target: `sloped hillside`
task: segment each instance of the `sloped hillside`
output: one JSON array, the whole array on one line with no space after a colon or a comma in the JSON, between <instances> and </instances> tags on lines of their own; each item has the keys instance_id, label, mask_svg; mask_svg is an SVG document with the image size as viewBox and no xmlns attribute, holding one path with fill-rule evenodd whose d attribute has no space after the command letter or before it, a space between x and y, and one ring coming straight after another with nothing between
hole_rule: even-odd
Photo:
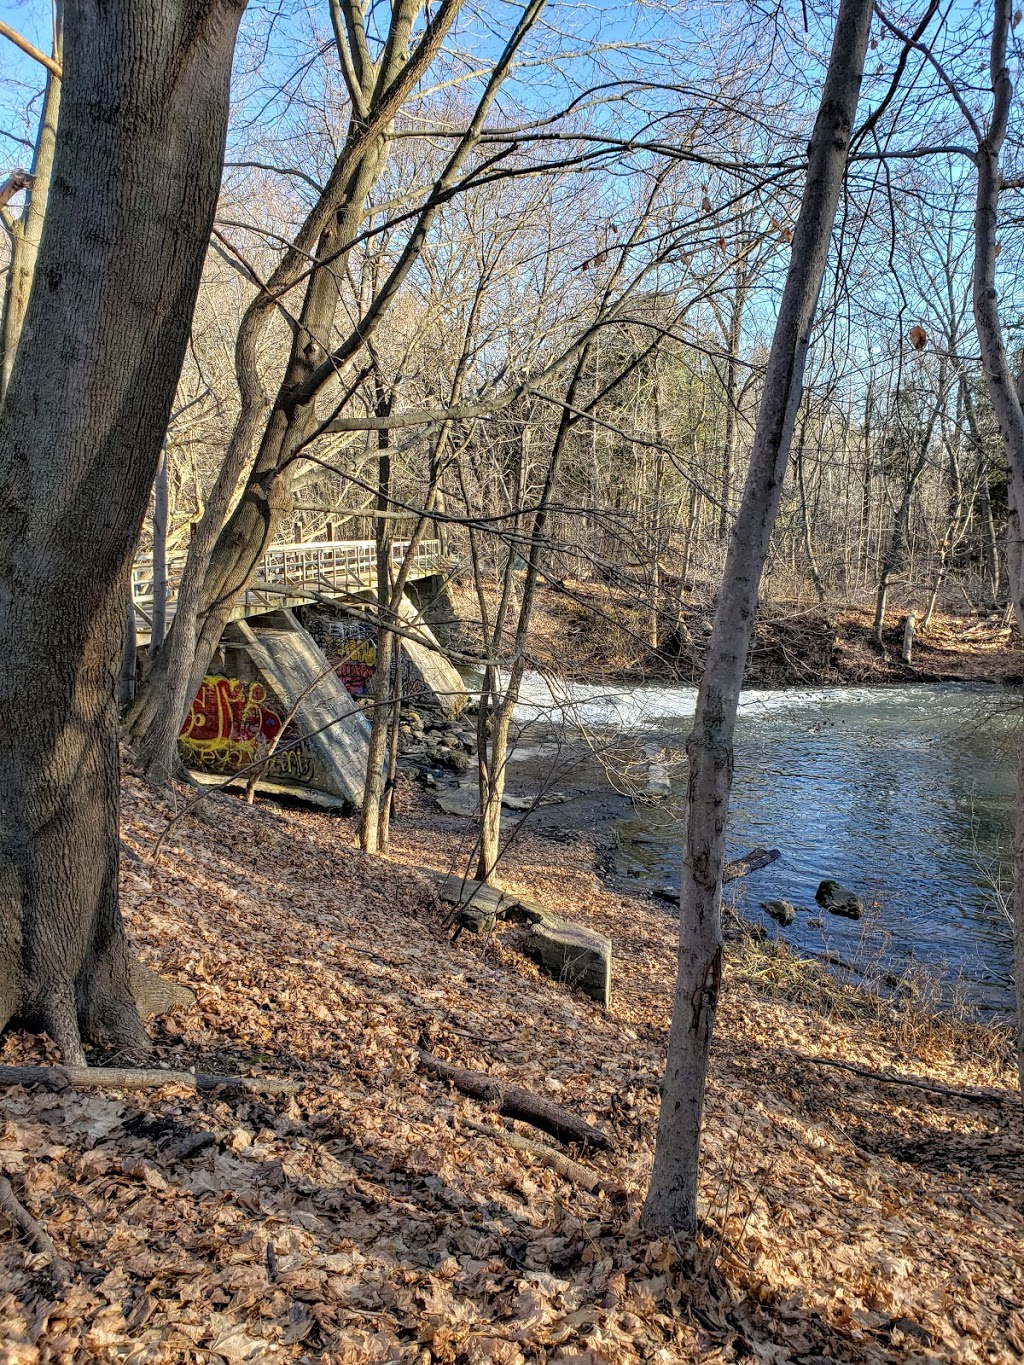
<instances>
[{"instance_id":1,"label":"sloped hillside","mask_svg":"<svg viewBox=\"0 0 1024 1365\"><path fill-rule=\"evenodd\" d=\"M125 910L148 962L196 989L197 1004L154 1025L157 1065L300 1079L300 1093L273 1099L237 1091L193 1094L185 1089L44 1093L10 1087L1 1094L0 1162L15 1192L73 1268L66 1286L6 1228L0 1237L0 1362L389 1362L518 1365L528 1362L825 1361L1010 1362L1024 1355L1024 1188L1020 1107L899 1086L817 1063L823 1057L957 1087L1011 1087L1003 1039L895 1012L747 939L732 944L709 1096L704 1184L706 1226L694 1255L637 1231L654 1132L673 966L673 922L662 908L602 888L585 841L524 840L507 862L508 884L610 934L615 942L615 1002L610 1013L540 975L517 948L518 928L491 939L453 935L417 863L450 871L470 836L407 789L393 863L359 856L349 820L214 797L173 826L156 860L152 852L173 808L125 778ZM598 1178L593 1191L503 1140L504 1121L419 1069L420 1043L439 1056L516 1080L613 1134L615 1152L574 1154ZM0 1051L3 1063L55 1061L45 1040L10 1036Z\"/></svg>"}]
</instances>

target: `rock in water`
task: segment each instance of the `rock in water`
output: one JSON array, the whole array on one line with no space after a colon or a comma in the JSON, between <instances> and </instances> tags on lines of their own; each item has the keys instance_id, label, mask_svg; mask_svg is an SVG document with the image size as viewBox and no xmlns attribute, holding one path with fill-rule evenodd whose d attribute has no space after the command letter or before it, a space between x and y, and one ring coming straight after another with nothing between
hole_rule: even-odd
<instances>
[{"instance_id":1,"label":"rock in water","mask_svg":"<svg viewBox=\"0 0 1024 1365\"><path fill-rule=\"evenodd\" d=\"M795 907L786 900L768 900L761 903L762 910L784 927L791 925L795 918Z\"/></svg>"},{"instance_id":2,"label":"rock in water","mask_svg":"<svg viewBox=\"0 0 1024 1365\"><path fill-rule=\"evenodd\" d=\"M612 944L607 937L564 920L560 923L535 923L526 947L545 973L583 991L607 1008L610 1000Z\"/></svg>"},{"instance_id":3,"label":"rock in water","mask_svg":"<svg viewBox=\"0 0 1024 1365\"><path fill-rule=\"evenodd\" d=\"M854 893L833 879L825 879L820 884L815 894L815 900L823 909L830 913L854 919L860 918L864 909L863 901Z\"/></svg>"}]
</instances>

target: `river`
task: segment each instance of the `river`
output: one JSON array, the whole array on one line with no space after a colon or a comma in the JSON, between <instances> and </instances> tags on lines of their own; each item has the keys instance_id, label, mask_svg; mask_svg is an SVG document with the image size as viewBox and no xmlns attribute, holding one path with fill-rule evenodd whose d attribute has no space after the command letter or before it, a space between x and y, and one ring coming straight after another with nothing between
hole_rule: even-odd
<instances>
[{"instance_id":1,"label":"river","mask_svg":"<svg viewBox=\"0 0 1024 1365\"><path fill-rule=\"evenodd\" d=\"M1005 1013L1012 1005L1011 931L1002 900L1009 888L1015 764L1013 752L1019 693L1001 687L945 684L898 687L744 692L741 699L728 844L730 857L760 843L781 849L780 861L729 889L743 912L803 950L920 977L927 990L940 981L943 1002L962 1001L983 1015ZM685 781L683 751L697 695L691 687L575 685L553 695L540 677L529 677L517 715L523 727L516 758L536 771L546 756L560 785L605 788L609 798L619 871L654 888L678 887L679 835ZM859 922L820 914L813 894L824 877L833 877L861 894L869 910ZM666 762L672 794L649 806L613 796L635 782L643 786L650 765ZM794 925L782 931L760 909L761 900L783 898L799 907Z\"/></svg>"}]
</instances>

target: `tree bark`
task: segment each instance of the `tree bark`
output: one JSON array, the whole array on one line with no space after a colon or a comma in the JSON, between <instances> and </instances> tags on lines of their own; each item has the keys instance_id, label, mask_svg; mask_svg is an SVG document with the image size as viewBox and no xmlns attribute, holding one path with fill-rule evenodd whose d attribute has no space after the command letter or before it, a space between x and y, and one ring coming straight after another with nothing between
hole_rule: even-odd
<instances>
[{"instance_id":1,"label":"tree bark","mask_svg":"<svg viewBox=\"0 0 1024 1365\"><path fill-rule=\"evenodd\" d=\"M732 535L688 749L689 768L687 829L681 881L678 973L651 1184L642 1214L643 1225L652 1232L691 1235L696 1231L699 1147L708 1057L721 980L722 958L721 885L725 832L733 770L733 747L738 698L753 629L759 584L781 498L811 330L841 189L863 70L872 10L872 0L841 0L830 61L809 150L807 175L787 279L768 361L745 487Z\"/></svg>"},{"instance_id":2,"label":"tree bark","mask_svg":"<svg viewBox=\"0 0 1024 1365\"><path fill-rule=\"evenodd\" d=\"M118 760L115 685L122 648L130 566L185 348L219 187L226 128L230 66L242 4L233 0L110 0L73 6L66 18L64 87L51 190L32 292L0 420L0 711L4 719L5 780L0 791L0 1027L16 1016L48 1029L69 1065L84 1062L83 1039L144 1043L134 983L142 979L126 939L118 908Z\"/></svg>"}]
</instances>

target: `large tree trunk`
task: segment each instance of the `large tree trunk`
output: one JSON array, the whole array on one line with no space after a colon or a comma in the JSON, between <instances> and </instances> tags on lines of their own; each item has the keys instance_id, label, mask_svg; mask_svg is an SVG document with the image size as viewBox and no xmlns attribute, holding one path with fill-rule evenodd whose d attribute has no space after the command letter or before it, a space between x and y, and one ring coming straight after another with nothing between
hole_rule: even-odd
<instances>
[{"instance_id":1,"label":"large tree trunk","mask_svg":"<svg viewBox=\"0 0 1024 1365\"><path fill-rule=\"evenodd\" d=\"M873 0L842 0L820 107L811 140L806 183L794 235L791 262L771 348L746 482L731 540L688 749L689 767L687 830L681 882L678 973L651 1184L641 1219L650 1231L690 1235L696 1230L698 1158L707 1063L721 979L722 952L721 887L725 832L733 770L733 745L738 699L752 632L760 579L780 501L812 325L842 183L862 76Z\"/></svg>"},{"instance_id":2,"label":"large tree trunk","mask_svg":"<svg viewBox=\"0 0 1024 1365\"><path fill-rule=\"evenodd\" d=\"M33 288L0 421L0 711L4 719L5 776L0 793L0 1026L17 1016L47 1027L68 1063L83 1062L82 1039L143 1042L133 961L118 909L118 760L115 685L122 648L130 566L182 360L218 192L226 128L230 66L241 4L230 0L110 0L102 6L83 0L66 16L64 85L51 191Z\"/></svg>"}]
</instances>

